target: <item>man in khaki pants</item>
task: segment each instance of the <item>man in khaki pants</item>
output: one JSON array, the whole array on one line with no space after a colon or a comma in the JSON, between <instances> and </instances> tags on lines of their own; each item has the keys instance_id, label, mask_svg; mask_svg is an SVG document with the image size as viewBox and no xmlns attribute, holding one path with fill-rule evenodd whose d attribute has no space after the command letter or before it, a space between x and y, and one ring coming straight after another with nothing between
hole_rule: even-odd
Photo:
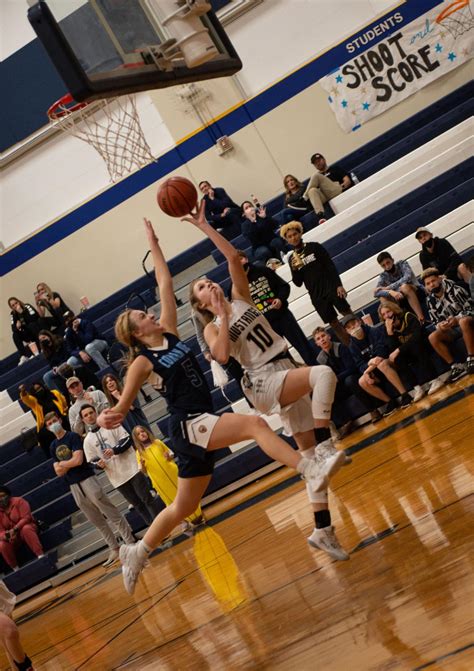
<instances>
[{"instance_id":1,"label":"man in khaki pants","mask_svg":"<svg viewBox=\"0 0 474 671\"><path fill-rule=\"evenodd\" d=\"M93 468L84 458L83 443L81 437L73 432L68 432L62 427L61 420L55 412L50 412L45 417L45 427L56 435L50 446L51 455L54 460L53 466L57 476L64 477L68 484L76 504L94 526L99 530L110 550L108 558L102 565L108 567L118 560L119 553L116 535L120 535L126 544L135 542L132 531L127 521L106 495L96 477Z\"/></svg>"},{"instance_id":2,"label":"man in khaki pants","mask_svg":"<svg viewBox=\"0 0 474 671\"><path fill-rule=\"evenodd\" d=\"M353 185L351 178L341 166L335 165L328 167L324 156L316 152L311 158L311 162L317 171L311 178L303 198L311 200L310 201L318 218L324 217L324 204L342 193L342 191Z\"/></svg>"}]
</instances>

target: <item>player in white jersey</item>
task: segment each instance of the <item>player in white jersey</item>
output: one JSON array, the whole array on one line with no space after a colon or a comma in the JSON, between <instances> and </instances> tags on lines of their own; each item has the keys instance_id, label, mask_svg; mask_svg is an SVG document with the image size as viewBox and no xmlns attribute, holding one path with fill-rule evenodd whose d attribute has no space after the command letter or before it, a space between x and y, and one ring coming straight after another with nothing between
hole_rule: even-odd
<instances>
[{"instance_id":1,"label":"player in white jersey","mask_svg":"<svg viewBox=\"0 0 474 671\"><path fill-rule=\"evenodd\" d=\"M302 455L314 459L324 466L328 481L349 459L344 453L336 450L330 438L329 423L337 378L328 366L298 366L288 354L286 341L273 330L268 322L252 302L247 277L236 248L206 222L202 203L199 212L184 219L196 226L211 239L227 260L233 285L231 302L227 301L220 286L205 277L194 281L190 289L190 299L193 309L205 323L204 336L213 358L220 363L226 363L230 356L236 359L245 371L242 384L245 395L259 411L265 414L279 413L284 429L293 436ZM348 554L340 547L334 532L329 511L327 490L316 492L306 489L312 504L315 518L315 528L308 540L311 545L327 552L335 559L349 559Z\"/></svg>"},{"instance_id":2,"label":"player in white jersey","mask_svg":"<svg viewBox=\"0 0 474 671\"><path fill-rule=\"evenodd\" d=\"M3 645L12 669L16 669L20 671L33 671L32 662L23 649L20 639L18 628L15 623L11 618L11 614L14 608L16 601L16 596L7 587L3 581L0 581L0 643Z\"/></svg>"}]
</instances>

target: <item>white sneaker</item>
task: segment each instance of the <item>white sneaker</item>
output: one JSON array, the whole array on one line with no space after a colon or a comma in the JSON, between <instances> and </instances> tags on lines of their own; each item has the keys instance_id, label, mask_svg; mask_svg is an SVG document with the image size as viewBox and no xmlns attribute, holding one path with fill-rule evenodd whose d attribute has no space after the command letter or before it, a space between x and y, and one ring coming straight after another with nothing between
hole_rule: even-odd
<instances>
[{"instance_id":1,"label":"white sneaker","mask_svg":"<svg viewBox=\"0 0 474 671\"><path fill-rule=\"evenodd\" d=\"M298 472L300 473L302 477L309 485L313 492L317 492L322 491L328 488L328 477L323 467L314 459L309 459L302 457L297 467Z\"/></svg>"},{"instance_id":2,"label":"white sneaker","mask_svg":"<svg viewBox=\"0 0 474 671\"><path fill-rule=\"evenodd\" d=\"M432 395L433 394L437 391L444 386L445 382L444 381L440 376L432 381L428 390L428 395Z\"/></svg>"},{"instance_id":3,"label":"white sneaker","mask_svg":"<svg viewBox=\"0 0 474 671\"><path fill-rule=\"evenodd\" d=\"M341 462L340 464L334 473L340 468L340 466L348 465L352 463L352 458L346 454L344 450L337 450L334 445L332 439L328 439L320 443L316 446L315 451L315 459L320 459L325 460L333 458L338 455L343 455L343 460L340 456L339 458ZM332 476L333 472L329 475Z\"/></svg>"},{"instance_id":4,"label":"white sneaker","mask_svg":"<svg viewBox=\"0 0 474 671\"><path fill-rule=\"evenodd\" d=\"M118 549L114 549L116 550L111 550L107 559L105 562L103 562L102 566L106 568L112 565L119 560L119 553Z\"/></svg>"},{"instance_id":5,"label":"white sneaker","mask_svg":"<svg viewBox=\"0 0 474 671\"><path fill-rule=\"evenodd\" d=\"M122 545L119 552L120 560L122 564L122 570L124 585L127 592L131 595L134 593L137 580L147 561L147 557L142 555L139 551L139 543Z\"/></svg>"},{"instance_id":6,"label":"white sneaker","mask_svg":"<svg viewBox=\"0 0 474 671\"><path fill-rule=\"evenodd\" d=\"M416 385L414 388L413 402L417 402L421 400L425 395L425 391L423 389L420 385Z\"/></svg>"},{"instance_id":7,"label":"white sneaker","mask_svg":"<svg viewBox=\"0 0 474 671\"><path fill-rule=\"evenodd\" d=\"M333 525L325 528L319 529L315 528L312 534L308 539L308 543L313 547L321 550L327 553L332 559L344 561L350 559L349 554L342 548L337 539Z\"/></svg>"}]
</instances>

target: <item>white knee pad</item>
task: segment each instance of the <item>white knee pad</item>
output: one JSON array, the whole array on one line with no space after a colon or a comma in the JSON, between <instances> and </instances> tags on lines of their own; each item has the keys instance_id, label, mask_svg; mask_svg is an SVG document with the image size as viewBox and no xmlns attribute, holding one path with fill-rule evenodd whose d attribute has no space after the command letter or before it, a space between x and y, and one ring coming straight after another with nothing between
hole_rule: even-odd
<instances>
[{"instance_id":1,"label":"white knee pad","mask_svg":"<svg viewBox=\"0 0 474 671\"><path fill-rule=\"evenodd\" d=\"M308 498L311 503L328 504L328 490L323 490L319 492L314 492L311 488L310 484L308 482L306 485L307 494Z\"/></svg>"},{"instance_id":2,"label":"white knee pad","mask_svg":"<svg viewBox=\"0 0 474 671\"><path fill-rule=\"evenodd\" d=\"M337 381L336 375L329 366L322 365L311 367L309 378L312 389L312 413L314 419L329 420L331 415L331 409L334 398Z\"/></svg>"}]
</instances>

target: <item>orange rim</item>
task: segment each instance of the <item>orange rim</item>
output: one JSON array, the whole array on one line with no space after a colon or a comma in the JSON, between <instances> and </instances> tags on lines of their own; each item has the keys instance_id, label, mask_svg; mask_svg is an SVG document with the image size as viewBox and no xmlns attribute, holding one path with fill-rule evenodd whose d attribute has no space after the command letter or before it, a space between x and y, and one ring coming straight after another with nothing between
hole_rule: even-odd
<instances>
[{"instance_id":1,"label":"orange rim","mask_svg":"<svg viewBox=\"0 0 474 671\"><path fill-rule=\"evenodd\" d=\"M86 107L90 103L84 102L74 102L74 99L69 92L62 97L50 106L47 112L48 118L53 121L61 118L73 112L77 111Z\"/></svg>"},{"instance_id":2,"label":"orange rim","mask_svg":"<svg viewBox=\"0 0 474 671\"><path fill-rule=\"evenodd\" d=\"M438 23L454 13L458 11L464 7L468 6L470 0L456 0L452 4L447 6L436 18L435 21Z\"/></svg>"}]
</instances>

